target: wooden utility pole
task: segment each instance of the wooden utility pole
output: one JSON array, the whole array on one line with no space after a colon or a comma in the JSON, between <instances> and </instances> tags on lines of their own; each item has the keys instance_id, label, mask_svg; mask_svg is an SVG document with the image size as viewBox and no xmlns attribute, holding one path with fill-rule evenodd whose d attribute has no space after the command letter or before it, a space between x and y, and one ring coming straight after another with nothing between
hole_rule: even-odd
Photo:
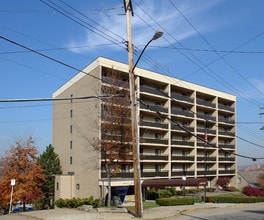
<instances>
[{"instance_id":1,"label":"wooden utility pole","mask_svg":"<svg viewBox=\"0 0 264 220\"><path fill-rule=\"evenodd\" d=\"M134 69L133 50L132 37L131 18L131 14L133 17L133 11L132 4L131 0L124 0L124 5L126 14L127 26L127 40L128 58L129 70L130 92L131 108L132 138L133 158L134 180L134 184L135 206L135 217L141 217L142 215L142 204L141 183L140 167L139 148L138 128L137 113L136 93L135 90L135 78Z\"/></svg>"}]
</instances>

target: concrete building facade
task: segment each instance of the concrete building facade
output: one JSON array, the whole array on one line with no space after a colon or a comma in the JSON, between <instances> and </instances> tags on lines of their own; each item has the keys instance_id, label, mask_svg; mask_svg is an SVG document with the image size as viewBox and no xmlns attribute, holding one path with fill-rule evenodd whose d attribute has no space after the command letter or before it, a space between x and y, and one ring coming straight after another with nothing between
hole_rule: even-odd
<instances>
[{"instance_id":1,"label":"concrete building facade","mask_svg":"<svg viewBox=\"0 0 264 220\"><path fill-rule=\"evenodd\" d=\"M138 99L139 132L141 175L142 180L147 179L153 179L190 178L206 177L209 183L208 187L215 187L216 180L220 177L230 177L231 185L236 187L236 172L237 168L236 153L236 137L235 114L236 97L230 94L143 69L135 68L136 80L136 91ZM80 100L76 99L61 101L53 103L53 145L61 160L63 175L56 176L55 191L55 198L88 197L92 195L97 198L105 196L107 181L105 172L101 167L100 152L91 149L91 141L95 138L104 138L105 134L101 132L104 121L102 114L103 99L92 98ZM129 89L128 65L108 59L99 57L74 77L53 93L53 98L71 98L101 95L102 87L107 85L112 75L113 71L119 75L124 89ZM131 161L120 167L122 171L112 178L111 186L133 186L133 165Z\"/></svg>"}]
</instances>

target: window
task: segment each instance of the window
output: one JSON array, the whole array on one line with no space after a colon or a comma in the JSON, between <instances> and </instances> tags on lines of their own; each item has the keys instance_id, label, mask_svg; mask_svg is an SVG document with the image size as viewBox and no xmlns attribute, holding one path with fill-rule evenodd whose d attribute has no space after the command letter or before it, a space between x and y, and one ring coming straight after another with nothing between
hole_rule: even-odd
<instances>
[{"instance_id":1,"label":"window","mask_svg":"<svg viewBox=\"0 0 264 220\"><path fill-rule=\"evenodd\" d=\"M72 119L73 115L73 110L70 110L70 116Z\"/></svg>"},{"instance_id":2,"label":"window","mask_svg":"<svg viewBox=\"0 0 264 220\"><path fill-rule=\"evenodd\" d=\"M144 151L142 147L140 147L140 154L143 154Z\"/></svg>"},{"instance_id":3,"label":"window","mask_svg":"<svg viewBox=\"0 0 264 220\"><path fill-rule=\"evenodd\" d=\"M72 141L70 141L70 149L72 149Z\"/></svg>"},{"instance_id":4,"label":"window","mask_svg":"<svg viewBox=\"0 0 264 220\"><path fill-rule=\"evenodd\" d=\"M79 190L80 188L80 184L76 184L76 190Z\"/></svg>"},{"instance_id":5,"label":"window","mask_svg":"<svg viewBox=\"0 0 264 220\"><path fill-rule=\"evenodd\" d=\"M59 182L56 182L56 190L59 190Z\"/></svg>"},{"instance_id":6,"label":"window","mask_svg":"<svg viewBox=\"0 0 264 220\"><path fill-rule=\"evenodd\" d=\"M73 131L73 127L74 126L70 125L70 132L72 135Z\"/></svg>"},{"instance_id":7,"label":"window","mask_svg":"<svg viewBox=\"0 0 264 220\"><path fill-rule=\"evenodd\" d=\"M129 171L129 165L123 164L121 166L121 172L124 173L128 173Z\"/></svg>"},{"instance_id":8,"label":"window","mask_svg":"<svg viewBox=\"0 0 264 220\"><path fill-rule=\"evenodd\" d=\"M73 159L71 155L70 160L70 164L74 163L73 162Z\"/></svg>"},{"instance_id":9,"label":"window","mask_svg":"<svg viewBox=\"0 0 264 220\"><path fill-rule=\"evenodd\" d=\"M73 94L70 95L71 99L71 103L73 101L72 98L73 98Z\"/></svg>"}]
</instances>

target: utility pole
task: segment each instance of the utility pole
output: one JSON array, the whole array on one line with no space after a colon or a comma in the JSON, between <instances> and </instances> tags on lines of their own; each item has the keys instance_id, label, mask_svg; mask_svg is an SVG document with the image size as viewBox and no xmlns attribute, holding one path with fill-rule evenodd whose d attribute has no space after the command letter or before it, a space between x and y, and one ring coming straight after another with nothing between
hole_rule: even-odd
<instances>
[{"instance_id":1,"label":"utility pole","mask_svg":"<svg viewBox=\"0 0 264 220\"><path fill-rule=\"evenodd\" d=\"M138 128L137 123L138 125L137 116L137 108L135 86L134 62L133 57L132 31L131 24L131 13L133 17L133 11L132 4L131 0L124 0L124 5L126 14L127 26L127 37L128 41L127 44L128 54L129 74L130 90L131 112L131 116L132 138L133 165L134 173L134 184L135 206L135 217L139 217L139 219L142 215L142 200L141 187L140 164L139 151Z\"/></svg>"},{"instance_id":2,"label":"utility pole","mask_svg":"<svg viewBox=\"0 0 264 220\"><path fill-rule=\"evenodd\" d=\"M264 112L262 112L258 114L262 117L263 114L264 116ZM263 131L264 129L264 125L261 125L263 126L259 129ZM264 107L259 108L262 110L264 109Z\"/></svg>"}]
</instances>

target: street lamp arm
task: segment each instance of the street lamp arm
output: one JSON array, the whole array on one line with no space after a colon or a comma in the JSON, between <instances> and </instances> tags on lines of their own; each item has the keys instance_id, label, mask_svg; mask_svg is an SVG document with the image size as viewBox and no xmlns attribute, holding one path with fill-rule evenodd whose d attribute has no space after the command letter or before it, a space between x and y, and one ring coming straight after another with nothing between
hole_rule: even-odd
<instances>
[{"instance_id":1,"label":"street lamp arm","mask_svg":"<svg viewBox=\"0 0 264 220\"><path fill-rule=\"evenodd\" d=\"M159 30L157 31L156 31L152 38L153 39L150 39L144 47L139 56L131 71L134 72L134 70L136 67L138 63L141 58L141 57L148 46L152 41L157 39L161 37L163 34L164 33L160 30Z\"/></svg>"},{"instance_id":2,"label":"street lamp arm","mask_svg":"<svg viewBox=\"0 0 264 220\"><path fill-rule=\"evenodd\" d=\"M137 60L132 69L132 72L134 72L134 70L136 67L141 57L148 46L153 40L153 39L149 40L148 42L143 49L140 54Z\"/></svg>"}]
</instances>

